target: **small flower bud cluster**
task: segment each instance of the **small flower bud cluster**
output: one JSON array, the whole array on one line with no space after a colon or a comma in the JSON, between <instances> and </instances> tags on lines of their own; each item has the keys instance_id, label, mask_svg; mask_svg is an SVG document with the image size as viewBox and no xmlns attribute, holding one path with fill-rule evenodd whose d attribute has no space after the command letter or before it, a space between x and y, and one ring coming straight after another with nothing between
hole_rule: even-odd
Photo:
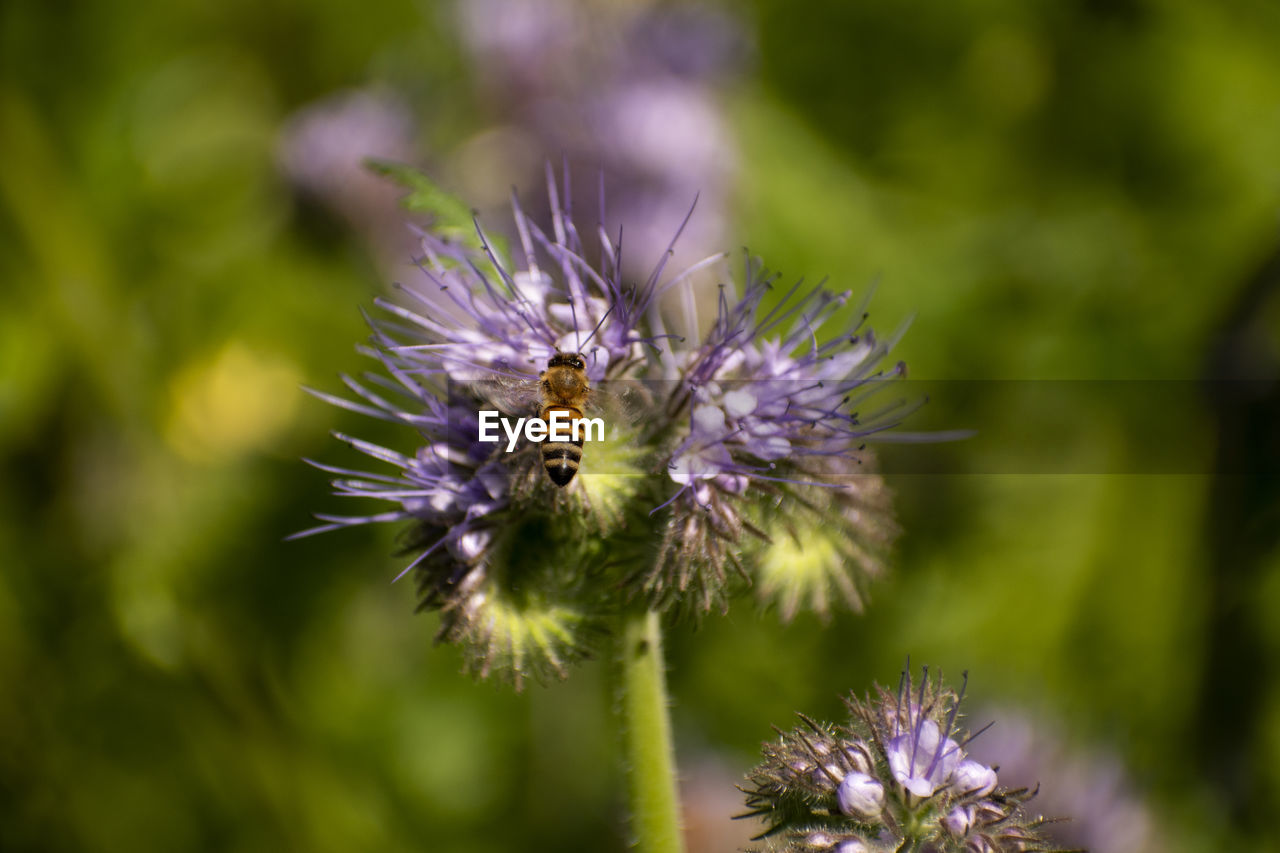
<instances>
[{"instance_id":1,"label":"small flower bud cluster","mask_svg":"<svg viewBox=\"0 0 1280 853\"><path fill-rule=\"evenodd\" d=\"M905 672L896 694L877 687L876 699L847 697L850 722L842 726L823 725L801 714L802 725L763 747L765 760L750 773L744 790L749 811L744 817L759 817L768 823L760 850L790 853L917 850L923 853L996 853L1000 851L1046 851L1054 849L1038 833L1043 820L1029 817L1023 808L1034 792L1001 788L996 770L966 756L964 745L971 739L956 728L961 694L943 687L940 677L930 680L926 669L917 688Z\"/></svg>"}]
</instances>

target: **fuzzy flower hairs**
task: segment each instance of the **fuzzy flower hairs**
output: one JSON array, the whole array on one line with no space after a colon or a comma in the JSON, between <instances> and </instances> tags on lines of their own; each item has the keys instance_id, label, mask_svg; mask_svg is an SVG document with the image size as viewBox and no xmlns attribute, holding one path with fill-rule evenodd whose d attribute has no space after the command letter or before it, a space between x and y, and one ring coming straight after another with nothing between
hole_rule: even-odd
<instances>
[{"instance_id":1,"label":"fuzzy flower hairs","mask_svg":"<svg viewBox=\"0 0 1280 853\"><path fill-rule=\"evenodd\" d=\"M405 572L415 574L422 607L442 614L439 639L460 645L469 671L511 679L563 677L574 661L594 653L620 610L638 606L670 615L725 609L732 594L749 587L788 618L804 607L825 614L837 603L858 610L895 531L883 482L872 470L865 439L896 426L913 406L879 399L904 366L885 362L895 337L881 338L866 327L863 307L819 284L781 287L749 256L737 266L720 254L681 271L668 269L670 246L643 281L623 277L622 238L597 224L584 237L569 207L570 189L549 177L550 209L542 224L514 201L510 248L476 223L468 233L449 222L421 235L420 279L400 286L397 300L380 300L365 353L376 367L360 377L344 377L349 395L315 394L333 405L405 427L403 443L391 448L342 434L338 437L374 462L370 471L316 464L333 475L335 495L381 502L380 512L317 516L324 524L300 535L377 522L405 522ZM545 437L486 431L500 417L512 423L539 416L586 432Z\"/></svg>"},{"instance_id":2,"label":"fuzzy flower hairs","mask_svg":"<svg viewBox=\"0 0 1280 853\"><path fill-rule=\"evenodd\" d=\"M931 680L925 668L917 687L905 671L895 694L877 686L875 698L846 697L850 721L840 726L821 724L801 715L802 725L763 747L764 761L749 773L744 791L749 812L741 817L759 817L769 826L759 838L765 851L856 853L876 851L918 851L922 853L992 853L1058 850L1039 835L1045 819L1028 816L1025 806L1035 793L1024 789L1011 790L1000 785L996 769L966 757L965 746L982 731L970 735L957 726L964 685L958 693L944 686L940 675Z\"/></svg>"}]
</instances>

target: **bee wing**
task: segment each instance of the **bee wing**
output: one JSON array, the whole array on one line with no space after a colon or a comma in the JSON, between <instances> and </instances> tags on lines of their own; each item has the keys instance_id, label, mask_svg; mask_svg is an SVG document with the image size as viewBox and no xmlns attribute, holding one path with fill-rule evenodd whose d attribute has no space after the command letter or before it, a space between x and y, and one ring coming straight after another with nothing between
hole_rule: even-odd
<instances>
[{"instance_id":1,"label":"bee wing","mask_svg":"<svg viewBox=\"0 0 1280 853\"><path fill-rule=\"evenodd\" d=\"M531 411L536 411L539 403L538 381L536 378L522 379L503 377L495 377L466 383L468 391L483 403L491 405L505 415L525 416Z\"/></svg>"},{"instance_id":2,"label":"bee wing","mask_svg":"<svg viewBox=\"0 0 1280 853\"><path fill-rule=\"evenodd\" d=\"M651 384L640 380L612 380L592 388L589 407L592 412L597 412L616 422L636 425L652 417L658 396Z\"/></svg>"}]
</instances>

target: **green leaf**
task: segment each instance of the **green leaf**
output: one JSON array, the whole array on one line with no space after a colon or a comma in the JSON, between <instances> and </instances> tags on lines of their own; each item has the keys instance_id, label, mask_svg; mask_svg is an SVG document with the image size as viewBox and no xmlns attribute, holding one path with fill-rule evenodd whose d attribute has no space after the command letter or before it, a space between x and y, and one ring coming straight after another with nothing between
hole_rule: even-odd
<instances>
[{"instance_id":1,"label":"green leaf","mask_svg":"<svg viewBox=\"0 0 1280 853\"><path fill-rule=\"evenodd\" d=\"M442 188L424 172L410 165L368 157L364 162L366 167L378 175L385 177L408 190L408 194L401 200L403 205L409 212L427 214L432 220L431 228L439 237L476 249L483 248L474 223L475 212L459 199ZM501 256L501 246L493 245L494 250Z\"/></svg>"}]
</instances>

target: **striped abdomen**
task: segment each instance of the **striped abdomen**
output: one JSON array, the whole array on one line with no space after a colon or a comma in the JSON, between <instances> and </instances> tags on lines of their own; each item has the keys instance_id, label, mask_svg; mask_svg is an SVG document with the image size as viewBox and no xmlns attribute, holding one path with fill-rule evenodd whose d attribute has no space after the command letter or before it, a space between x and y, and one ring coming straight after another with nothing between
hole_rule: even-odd
<instances>
[{"instance_id":1,"label":"striped abdomen","mask_svg":"<svg viewBox=\"0 0 1280 853\"><path fill-rule=\"evenodd\" d=\"M583 439L579 436L577 440L564 442L548 440L541 443L542 460L547 475L557 487L566 487L578 471L582 455ZM543 407L540 418L550 423L550 416L553 411L559 411L568 415L571 420L582 419L582 412L575 408L563 405L552 405Z\"/></svg>"}]
</instances>

